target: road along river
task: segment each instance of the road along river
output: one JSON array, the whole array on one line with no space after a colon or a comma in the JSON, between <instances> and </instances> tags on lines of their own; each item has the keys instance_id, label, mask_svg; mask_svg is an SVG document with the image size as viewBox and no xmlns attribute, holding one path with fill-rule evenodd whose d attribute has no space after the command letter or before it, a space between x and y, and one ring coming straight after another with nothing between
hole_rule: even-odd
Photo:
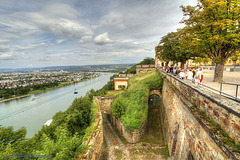
<instances>
[{"instance_id":1,"label":"road along river","mask_svg":"<svg viewBox=\"0 0 240 160\"><path fill-rule=\"evenodd\" d=\"M34 134L38 132L46 122L47 121L52 118L55 113L59 111L65 111L72 103L74 99L85 95L88 91L92 89L96 90L102 88L110 79L113 73L101 73L102 76L92 79L88 80L72 85L48 91L44 93L41 93L30 96L5 102L0 103L0 125L5 126L13 126L15 131L21 127L25 126L27 130L27 138L31 138ZM74 94L75 89L79 94Z\"/></svg>"}]
</instances>

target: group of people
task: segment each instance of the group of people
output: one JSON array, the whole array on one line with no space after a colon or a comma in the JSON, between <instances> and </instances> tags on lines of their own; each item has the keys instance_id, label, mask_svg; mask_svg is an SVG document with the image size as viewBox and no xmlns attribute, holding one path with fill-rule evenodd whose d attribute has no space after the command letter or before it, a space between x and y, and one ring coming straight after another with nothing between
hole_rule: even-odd
<instances>
[{"instance_id":1,"label":"group of people","mask_svg":"<svg viewBox=\"0 0 240 160\"><path fill-rule=\"evenodd\" d=\"M163 70L167 71L167 73L171 73L177 77L181 79L186 79L190 80L194 83L197 84L201 84L203 79L202 68L200 67L190 67L189 69L183 68L185 69L182 69L178 67L173 67L173 65L170 66L172 67L166 66L168 67L162 67Z\"/></svg>"}]
</instances>

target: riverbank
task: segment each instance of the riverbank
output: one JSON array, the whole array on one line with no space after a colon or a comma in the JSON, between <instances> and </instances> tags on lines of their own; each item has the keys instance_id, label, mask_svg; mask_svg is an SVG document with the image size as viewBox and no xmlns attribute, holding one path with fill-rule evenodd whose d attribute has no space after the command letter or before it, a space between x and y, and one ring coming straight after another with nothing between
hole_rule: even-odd
<instances>
[{"instance_id":1,"label":"riverbank","mask_svg":"<svg viewBox=\"0 0 240 160\"><path fill-rule=\"evenodd\" d=\"M91 79L99 77L100 76L96 76L96 77L89 78L78 81L70 82L65 82L61 83L56 87L47 88L44 90L36 90L32 91L25 95L18 96L6 99L2 99L1 98L0 103L9 101L22 98L30 96L34 94L42 93L47 91L56 89L61 88L67 86L69 86L75 84Z\"/></svg>"}]
</instances>

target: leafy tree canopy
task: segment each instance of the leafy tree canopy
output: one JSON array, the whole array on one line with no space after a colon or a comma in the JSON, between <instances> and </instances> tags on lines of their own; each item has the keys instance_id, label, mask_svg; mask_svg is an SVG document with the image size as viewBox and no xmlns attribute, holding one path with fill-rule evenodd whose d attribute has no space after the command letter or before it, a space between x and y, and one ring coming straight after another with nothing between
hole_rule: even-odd
<instances>
[{"instance_id":1,"label":"leafy tree canopy","mask_svg":"<svg viewBox=\"0 0 240 160\"><path fill-rule=\"evenodd\" d=\"M216 63L216 67L214 77L214 81L222 81L224 64L228 58L232 56L239 49L240 43L240 33L239 35L240 27L240 0L199 0L197 6L181 6L183 12L186 19L183 19L182 23L185 23L186 27L184 28L189 31L187 32L194 37L193 41L198 47L203 52Z\"/></svg>"},{"instance_id":2,"label":"leafy tree canopy","mask_svg":"<svg viewBox=\"0 0 240 160\"><path fill-rule=\"evenodd\" d=\"M157 51L159 54L160 59L162 59L166 61L170 61L181 62L183 68L183 64L189 59L196 56L201 56L196 50L194 47L194 45L191 45L191 38L192 38L184 29L180 29L176 32L172 32L163 37L162 38L160 42L158 48L157 46Z\"/></svg>"}]
</instances>

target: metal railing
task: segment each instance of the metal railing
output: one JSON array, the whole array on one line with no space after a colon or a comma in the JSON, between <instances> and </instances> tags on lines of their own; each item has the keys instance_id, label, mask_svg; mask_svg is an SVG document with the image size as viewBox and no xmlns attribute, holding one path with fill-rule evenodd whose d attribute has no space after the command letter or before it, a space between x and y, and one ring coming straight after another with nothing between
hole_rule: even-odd
<instances>
[{"instance_id":1,"label":"metal railing","mask_svg":"<svg viewBox=\"0 0 240 160\"><path fill-rule=\"evenodd\" d=\"M203 86L212 90L219 93L220 95L234 100L239 101L240 101L240 98L237 97L238 89L239 87L237 86L240 86L240 84L236 84L228 83L218 82L221 84L220 86L220 90L218 90L214 88L208 86L198 82L196 82L194 83L200 85L198 86ZM236 85L236 96L233 96L222 91L222 85L222 84L235 85ZM161 69L161 71L162 71L169 75L174 76L176 75L169 73L168 73L164 70Z\"/></svg>"},{"instance_id":2,"label":"metal railing","mask_svg":"<svg viewBox=\"0 0 240 160\"><path fill-rule=\"evenodd\" d=\"M218 90L203 84L202 84L198 82L194 82L201 86L203 86L212 90L219 93L221 96L226 96L224 97L230 98L235 100L240 101L240 98L237 97L237 93L236 92L236 97L231 95L224 92L222 92L222 84L220 87L220 91ZM235 84L239 86L240 86L239 84ZM219 83L221 83L220 81Z\"/></svg>"},{"instance_id":3,"label":"metal railing","mask_svg":"<svg viewBox=\"0 0 240 160\"><path fill-rule=\"evenodd\" d=\"M221 94L221 93L225 93L223 92L222 91L222 85L225 84L229 85L233 85L236 86L236 94L235 98L238 99L240 100L239 98L237 98L238 90L238 86L240 86L240 84L227 83L219 82L220 84L220 96ZM232 97L234 97L233 95ZM228 94L228 96L229 96L229 95Z\"/></svg>"}]
</instances>

